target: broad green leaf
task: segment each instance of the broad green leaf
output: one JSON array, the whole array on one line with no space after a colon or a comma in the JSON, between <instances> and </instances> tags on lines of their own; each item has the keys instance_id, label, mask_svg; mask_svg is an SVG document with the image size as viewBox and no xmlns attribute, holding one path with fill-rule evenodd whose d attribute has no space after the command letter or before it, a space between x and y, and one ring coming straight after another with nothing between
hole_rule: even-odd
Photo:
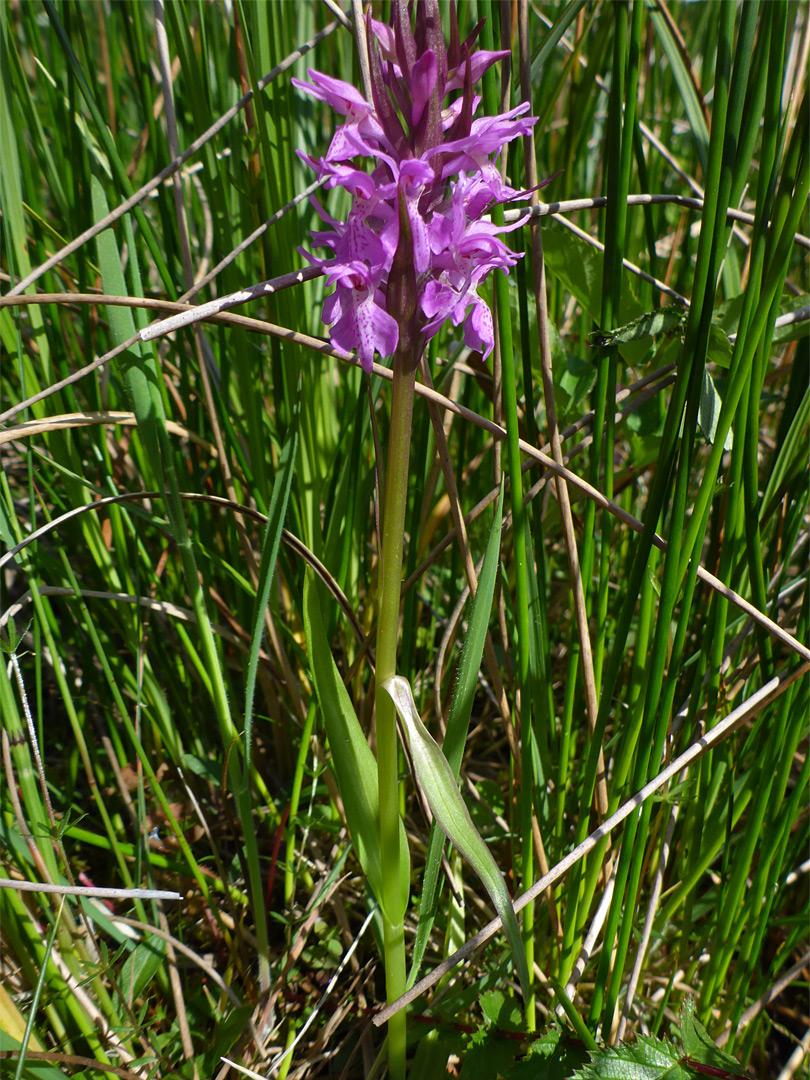
<instances>
[{"instance_id":1,"label":"broad green leaf","mask_svg":"<svg viewBox=\"0 0 810 1080\"><path fill-rule=\"evenodd\" d=\"M253 1008L249 1005L233 1009L216 1027L213 1038L212 1049L198 1059L201 1063L200 1071L202 1075L213 1075L221 1066L222 1057L228 1055L236 1043L242 1036L249 1021Z\"/></svg>"},{"instance_id":2,"label":"broad green leaf","mask_svg":"<svg viewBox=\"0 0 810 1080\"><path fill-rule=\"evenodd\" d=\"M670 305L654 311L645 313L632 321L611 331L601 332L597 331L591 334L591 339L597 344L611 346L654 337L681 329L685 321L687 311L680 305Z\"/></svg>"},{"instance_id":3,"label":"broad green leaf","mask_svg":"<svg viewBox=\"0 0 810 1080\"><path fill-rule=\"evenodd\" d=\"M725 368L730 366L733 350L732 343L724 330L713 323L710 327L707 349L707 360Z\"/></svg>"},{"instance_id":4,"label":"broad green leaf","mask_svg":"<svg viewBox=\"0 0 810 1080\"><path fill-rule=\"evenodd\" d=\"M131 1006L147 987L165 961L165 941L156 937L151 937L146 941L140 944L126 957L119 982L125 1000Z\"/></svg>"},{"instance_id":5,"label":"broad green leaf","mask_svg":"<svg viewBox=\"0 0 810 1080\"><path fill-rule=\"evenodd\" d=\"M453 771L442 751L423 724L415 705L409 683L399 675L382 682L382 687L391 697L405 729L416 779L439 826L480 878L503 922L518 973L524 998L528 999L530 977L514 908L502 875L489 849L477 831L459 791Z\"/></svg>"},{"instance_id":6,"label":"broad green leaf","mask_svg":"<svg viewBox=\"0 0 810 1080\"><path fill-rule=\"evenodd\" d=\"M644 314L628 323L613 330L604 332L596 331L589 336L595 345L613 346L651 339L664 335L670 335L677 333L681 339L686 320L686 309L676 303ZM728 367L731 361L732 345L726 330L719 322L711 324L707 350L709 359L723 367Z\"/></svg>"},{"instance_id":7,"label":"broad green leaf","mask_svg":"<svg viewBox=\"0 0 810 1080\"><path fill-rule=\"evenodd\" d=\"M733 1075L746 1076L746 1071L731 1055L718 1048L696 1015L694 1000L688 996L683 1003L680 1016L681 1032L685 1054L690 1060L700 1064L722 1070Z\"/></svg>"},{"instance_id":8,"label":"broad green leaf","mask_svg":"<svg viewBox=\"0 0 810 1080\"><path fill-rule=\"evenodd\" d=\"M514 997L508 996L500 989L494 989L483 994L480 999L480 1007L488 1023L496 1027L500 1030L517 1030L521 1027L522 1015L516 1004Z\"/></svg>"},{"instance_id":9,"label":"broad green leaf","mask_svg":"<svg viewBox=\"0 0 810 1080\"><path fill-rule=\"evenodd\" d=\"M332 763L342 798L348 826L364 872L377 899L382 902L383 893L379 836L379 801L376 763L339 672L326 639L316 584L311 571L307 570L304 588L304 628L312 675L332 754ZM410 874L408 848L404 828L400 821L400 850L402 854L399 877L400 893L400 909L394 912L385 911L386 918L393 923L400 921L407 906Z\"/></svg>"},{"instance_id":10,"label":"broad green leaf","mask_svg":"<svg viewBox=\"0 0 810 1080\"><path fill-rule=\"evenodd\" d=\"M558 374L555 378L555 402L561 420L573 415L577 417L588 408L586 400L597 378L597 368L590 359L580 357L576 354L563 351L560 361L555 370Z\"/></svg>"},{"instance_id":11,"label":"broad green leaf","mask_svg":"<svg viewBox=\"0 0 810 1080\"><path fill-rule=\"evenodd\" d=\"M463 1050L463 1041L460 1033L441 1027L432 1029L426 1034L420 1034L413 1060L410 1067L410 1075L417 1077L443 1077L449 1075L448 1064L451 1054L457 1059Z\"/></svg>"},{"instance_id":12,"label":"broad green leaf","mask_svg":"<svg viewBox=\"0 0 810 1080\"><path fill-rule=\"evenodd\" d=\"M569 232L555 229L543 229L543 251L546 267L575 298L584 311L596 324L601 316L601 299L604 264L603 253ZM625 272L622 283L622 296L618 318L622 324L628 324L644 315L644 311L635 293L635 285L629 274ZM620 351L630 362L640 362L649 350L644 341L629 341L620 345Z\"/></svg>"}]
</instances>

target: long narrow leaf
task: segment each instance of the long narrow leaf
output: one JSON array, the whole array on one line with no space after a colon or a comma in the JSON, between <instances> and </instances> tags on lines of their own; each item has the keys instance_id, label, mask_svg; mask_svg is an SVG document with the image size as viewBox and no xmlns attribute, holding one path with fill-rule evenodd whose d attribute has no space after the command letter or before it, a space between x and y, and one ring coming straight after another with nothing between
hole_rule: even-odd
<instances>
[{"instance_id":1,"label":"long narrow leaf","mask_svg":"<svg viewBox=\"0 0 810 1080\"><path fill-rule=\"evenodd\" d=\"M313 679L332 753L332 761L342 798L348 826L364 872L375 895L382 902L383 895L380 848L378 827L379 803L376 762L368 744L327 642L316 584L311 572L307 571L304 589L304 628ZM399 902L402 908L397 912L384 911L386 918L391 922L401 919L407 905L409 881L409 860L404 828L400 821L401 837L400 850L403 854L399 876Z\"/></svg>"},{"instance_id":2,"label":"long narrow leaf","mask_svg":"<svg viewBox=\"0 0 810 1080\"><path fill-rule=\"evenodd\" d=\"M415 705L409 683L400 676L394 676L381 685L391 697L406 731L416 779L439 826L476 873L487 891L504 925L520 980L524 1001L529 998L530 978L523 945L513 906L502 875L489 849L475 827L457 786L453 771L442 751L423 724Z\"/></svg>"}]
</instances>

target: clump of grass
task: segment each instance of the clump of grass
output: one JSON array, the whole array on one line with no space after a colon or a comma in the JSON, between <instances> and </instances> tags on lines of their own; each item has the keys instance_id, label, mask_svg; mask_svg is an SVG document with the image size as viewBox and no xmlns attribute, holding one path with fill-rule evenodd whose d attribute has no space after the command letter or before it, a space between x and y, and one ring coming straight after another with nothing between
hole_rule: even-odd
<instances>
[{"instance_id":1,"label":"clump of grass","mask_svg":"<svg viewBox=\"0 0 810 1080\"><path fill-rule=\"evenodd\" d=\"M347 785L334 767L305 636L304 581L313 567L325 637L364 731L373 733L378 487L391 410L388 379L335 358L320 323L323 280L304 273L296 248L319 219L303 195L312 179L293 151L324 152L327 113L289 85L308 65L361 85L349 20L317 4L92 7L67 1L0 8L0 195L3 289L0 305L0 624L6 649L0 684L1 1063L2 1075L220 1075L244 1067L266 1076L373 1075L383 1036L370 1017L384 1002L380 916L346 828ZM427 725L456 762L469 812L516 896L544 881L520 906L525 951L535 979L525 1028L505 939L497 932L473 957L464 945L494 914L478 883L449 853L434 903L424 868L437 848L402 756L398 800L413 858L405 953L419 996L411 1007L410 1073L444 1071L451 1054L494 1075L553 1051L568 1076L583 1060L578 1046L682 1035L685 1057L702 1030L757 1075L777 1075L807 1031L808 530L807 131L803 4L566 5L503 5L459 5L462 36L484 15L483 46L513 49L483 87L487 113L530 99L536 135L504 161L512 186L528 188L559 171L528 223L509 238L526 252L514 281L492 283L500 346L487 366L445 328L417 377L398 666ZM503 477L507 489L494 603L467 732L449 714L478 578ZM269 279L281 279L248 307L146 344L137 334L151 320ZM103 899L23 891L20 882L180 893ZM659 787L661 771L693 747L691 756Z\"/></svg>"}]
</instances>

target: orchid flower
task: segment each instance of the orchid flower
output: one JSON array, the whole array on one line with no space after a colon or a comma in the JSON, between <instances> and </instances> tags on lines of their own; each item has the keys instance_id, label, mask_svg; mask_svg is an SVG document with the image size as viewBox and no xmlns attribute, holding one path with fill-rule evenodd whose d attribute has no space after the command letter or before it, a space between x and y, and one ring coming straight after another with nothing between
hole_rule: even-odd
<instances>
[{"instance_id":1,"label":"orchid flower","mask_svg":"<svg viewBox=\"0 0 810 1080\"><path fill-rule=\"evenodd\" d=\"M322 316L334 348L346 355L355 349L366 372L371 372L374 355L391 356L399 344L400 328L390 302L393 295L416 289L408 299L417 321L415 366L428 340L437 333L448 318L463 329L465 344L487 357L494 347L492 316L477 290L492 270L507 272L519 258L497 235L506 230L484 219L490 207L522 195L503 182L495 162L506 143L529 133L537 118L526 116L527 103L497 117L473 118L481 99L472 90L487 69L507 52L472 50L480 26L460 45L454 10L451 14L451 40L448 47L442 34L438 0L419 0L413 30L405 0L394 0L390 26L369 18L369 51L372 85L372 103L348 83L309 69L310 82L292 79L298 88L347 118L337 129L324 158L298 154L330 187L342 187L354 200L346 222L335 221L312 199L320 216L333 230L313 233L313 242L331 250L324 259L301 251L312 264L320 266L335 292L326 299ZM400 240L399 199L404 202L412 249L410 282L396 282L395 256ZM374 168L366 173L356 162L369 158Z\"/></svg>"}]
</instances>

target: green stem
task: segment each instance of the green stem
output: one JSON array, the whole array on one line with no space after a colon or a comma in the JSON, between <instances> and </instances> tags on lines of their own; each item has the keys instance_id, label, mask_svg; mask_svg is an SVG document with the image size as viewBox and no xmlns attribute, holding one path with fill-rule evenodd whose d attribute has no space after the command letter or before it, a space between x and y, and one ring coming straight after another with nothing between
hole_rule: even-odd
<instances>
[{"instance_id":1,"label":"green stem","mask_svg":"<svg viewBox=\"0 0 810 1080\"><path fill-rule=\"evenodd\" d=\"M404 540L415 373L413 358L399 349L394 356L390 431L383 512L376 662L376 683L378 688L396 673L396 662ZM398 798L399 761L395 710L391 697L379 688L376 699L376 726L380 843L384 895L380 898L383 915L387 1002L391 1003L405 991L406 979L403 920L399 879L400 861L400 832ZM389 1021L388 1030L390 1074L393 1080L405 1080L406 1015L403 1009Z\"/></svg>"}]
</instances>

